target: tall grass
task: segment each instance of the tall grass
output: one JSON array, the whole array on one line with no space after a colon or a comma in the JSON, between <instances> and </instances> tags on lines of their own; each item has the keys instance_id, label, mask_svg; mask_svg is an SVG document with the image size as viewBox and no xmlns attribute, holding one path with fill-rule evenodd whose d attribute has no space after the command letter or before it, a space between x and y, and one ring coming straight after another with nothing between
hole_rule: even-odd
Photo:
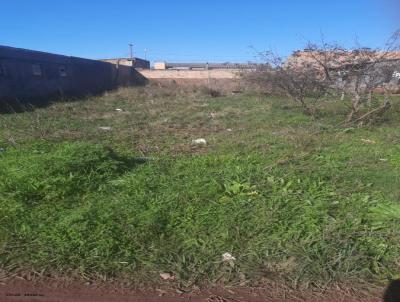
<instances>
[{"instance_id":1,"label":"tall grass","mask_svg":"<svg viewBox=\"0 0 400 302\"><path fill-rule=\"evenodd\" d=\"M396 276L399 270L400 235L398 231L400 207L377 190L371 188L343 193L333 182L334 175L303 172L281 166L265 170L265 157L255 153L241 157L230 155L212 156L208 155L172 158L165 157L140 165L131 165L130 158L118 157L102 146L82 143L42 145L4 152L0 162L0 190L1 266L48 273L109 278L125 278L138 282L157 282L159 273L170 272L184 285L224 282L256 283L263 278L283 279L295 283L322 283L332 281L362 281L378 282L383 279ZM237 258L233 265L222 261L222 255L225 251ZM321 165L330 165L329 161L319 158Z\"/></svg>"}]
</instances>

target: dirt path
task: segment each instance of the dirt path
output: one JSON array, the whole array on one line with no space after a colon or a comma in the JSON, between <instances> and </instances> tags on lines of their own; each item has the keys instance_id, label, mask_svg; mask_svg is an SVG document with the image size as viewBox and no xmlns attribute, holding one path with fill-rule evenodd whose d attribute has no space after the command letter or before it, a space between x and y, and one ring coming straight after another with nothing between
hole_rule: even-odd
<instances>
[{"instance_id":1,"label":"dirt path","mask_svg":"<svg viewBox=\"0 0 400 302\"><path fill-rule=\"evenodd\" d=\"M170 302L174 301L181 302L224 302L267 301L276 302L280 301L297 302L301 301L308 302L314 301L323 302L375 302L382 301L384 289L375 289L371 291L359 290L349 290L331 289L323 293L310 291L302 292L298 292L274 285L261 288L236 288L214 289L196 292L184 292L171 288L167 289L155 289L144 291L138 291L110 285L86 285L82 283L64 282L57 281L37 282L17 280L0 283L0 301L13 302L78 302L82 301L89 302L129 302L127 301L144 302L163 301Z\"/></svg>"}]
</instances>

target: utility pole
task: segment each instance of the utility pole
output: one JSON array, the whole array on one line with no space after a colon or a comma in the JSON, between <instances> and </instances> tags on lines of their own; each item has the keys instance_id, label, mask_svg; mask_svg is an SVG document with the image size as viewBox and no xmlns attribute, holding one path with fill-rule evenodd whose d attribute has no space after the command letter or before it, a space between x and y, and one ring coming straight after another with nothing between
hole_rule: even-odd
<instances>
[{"instance_id":1,"label":"utility pole","mask_svg":"<svg viewBox=\"0 0 400 302\"><path fill-rule=\"evenodd\" d=\"M147 60L147 54L148 50L146 47L144 50L144 59Z\"/></svg>"},{"instance_id":2,"label":"utility pole","mask_svg":"<svg viewBox=\"0 0 400 302\"><path fill-rule=\"evenodd\" d=\"M130 56L131 61L133 58L133 44L131 43L129 44Z\"/></svg>"}]
</instances>

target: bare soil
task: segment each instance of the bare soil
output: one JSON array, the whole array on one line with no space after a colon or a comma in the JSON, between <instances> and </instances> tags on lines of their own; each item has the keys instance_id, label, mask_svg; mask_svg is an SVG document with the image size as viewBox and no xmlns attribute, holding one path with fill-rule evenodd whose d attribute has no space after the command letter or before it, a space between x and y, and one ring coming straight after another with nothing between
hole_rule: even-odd
<instances>
[{"instance_id":1,"label":"bare soil","mask_svg":"<svg viewBox=\"0 0 400 302\"><path fill-rule=\"evenodd\" d=\"M317 291L309 289L303 291L290 289L286 287L276 284L255 288L216 288L186 292L172 287L154 288L146 290L141 290L125 288L120 285L104 284L87 284L80 282L63 281L57 280L38 281L16 280L10 280L0 283L0 301L15 302L26 302L30 301L39 302L63 302L82 301L89 302L93 301L100 302L146 301L150 302L155 301L163 301L170 302L174 301L209 302L222 302L269 301L273 302L284 301L302 301L306 302L310 301L343 302L374 302L383 301L384 288L363 289L349 288L344 289L339 287L333 288L323 291L319 290Z\"/></svg>"}]
</instances>

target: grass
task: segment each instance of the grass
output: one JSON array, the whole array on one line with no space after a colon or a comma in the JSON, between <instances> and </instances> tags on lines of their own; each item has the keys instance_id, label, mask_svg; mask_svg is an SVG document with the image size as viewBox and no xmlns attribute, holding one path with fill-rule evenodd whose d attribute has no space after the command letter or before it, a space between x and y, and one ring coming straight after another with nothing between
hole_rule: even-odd
<instances>
[{"instance_id":1,"label":"grass","mask_svg":"<svg viewBox=\"0 0 400 302\"><path fill-rule=\"evenodd\" d=\"M395 100L392 112L380 124L368 127L342 129L334 127L344 117L346 108L338 102L323 103L325 114L317 121L310 120L288 101L260 95L208 96L199 91L192 93L155 88L121 89L100 97L69 103L58 103L49 107L29 112L1 116L0 161L0 265L4 270L90 278L128 280L139 283L159 283L159 273L170 272L182 286L222 283L237 284L255 284L266 279L277 279L293 284L325 284L329 282L364 282L377 283L400 276L400 234L398 228L400 220L400 171L399 100ZM193 146L190 141L201 137L207 140L207 146ZM224 252L230 252L236 259L233 263L221 261ZM98 127L112 127L103 131Z\"/></svg>"}]
</instances>

